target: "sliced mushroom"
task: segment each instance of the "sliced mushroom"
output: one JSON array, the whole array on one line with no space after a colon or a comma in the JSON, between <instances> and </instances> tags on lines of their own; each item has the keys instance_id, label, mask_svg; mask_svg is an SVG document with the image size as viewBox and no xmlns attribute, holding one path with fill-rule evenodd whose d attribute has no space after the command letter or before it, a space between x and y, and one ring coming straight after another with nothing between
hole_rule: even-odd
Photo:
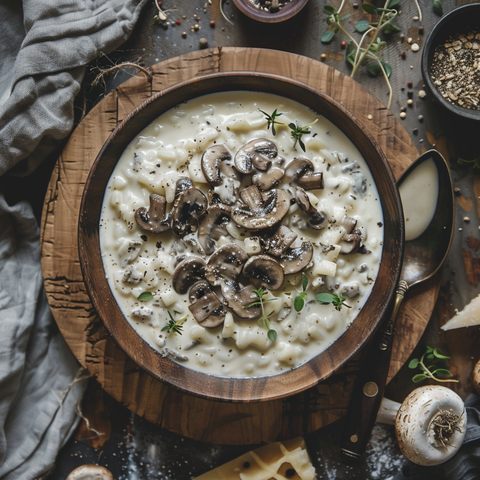
<instances>
[{"instance_id":1,"label":"sliced mushroom","mask_svg":"<svg viewBox=\"0 0 480 480\"><path fill-rule=\"evenodd\" d=\"M87 464L79 467L70 472L66 480L114 480L112 473L104 467L96 465L91 464Z\"/></svg>"},{"instance_id":2,"label":"sliced mushroom","mask_svg":"<svg viewBox=\"0 0 480 480\"><path fill-rule=\"evenodd\" d=\"M188 308L198 323L207 328L212 328L221 324L225 319L226 312L222 303L218 298L216 294L212 291L210 286L207 281L201 280L192 286L189 293L189 297L191 304Z\"/></svg>"},{"instance_id":3,"label":"sliced mushroom","mask_svg":"<svg viewBox=\"0 0 480 480\"><path fill-rule=\"evenodd\" d=\"M138 208L135 212L135 219L138 226L143 230L150 233L161 233L171 228L171 222L169 216L165 214L166 200L164 196L155 193L150 195L149 199L150 203L148 210L144 207Z\"/></svg>"},{"instance_id":4,"label":"sliced mushroom","mask_svg":"<svg viewBox=\"0 0 480 480\"><path fill-rule=\"evenodd\" d=\"M243 319L251 319L249 320L260 318L262 312L260 304L249 307L251 304L258 302L258 297L254 292L255 287L251 285L243 287L236 282L230 281L225 281L222 285L221 290L224 300L225 305L236 317Z\"/></svg>"},{"instance_id":5,"label":"sliced mushroom","mask_svg":"<svg viewBox=\"0 0 480 480\"><path fill-rule=\"evenodd\" d=\"M286 169L286 173L287 177L292 179L292 182L295 181L306 174L314 171L314 166L312 162L308 158L301 156L294 158L288 165Z\"/></svg>"},{"instance_id":6,"label":"sliced mushroom","mask_svg":"<svg viewBox=\"0 0 480 480\"><path fill-rule=\"evenodd\" d=\"M311 173L307 173L290 184L295 185L301 187L305 190L324 189L323 172L313 172Z\"/></svg>"},{"instance_id":7,"label":"sliced mushroom","mask_svg":"<svg viewBox=\"0 0 480 480\"><path fill-rule=\"evenodd\" d=\"M360 288L358 282L352 282L344 284L341 290L347 297L352 298L360 294Z\"/></svg>"},{"instance_id":8,"label":"sliced mushroom","mask_svg":"<svg viewBox=\"0 0 480 480\"><path fill-rule=\"evenodd\" d=\"M281 189L274 189L262 195L256 186L252 186L242 192L242 198L245 198L245 193L248 189L252 199L249 199L247 205L235 208L232 212L232 218L236 224L250 230L260 230L272 227L281 221L288 211L290 206L290 201L288 195ZM258 194L260 193L262 199L261 203L257 204Z\"/></svg>"},{"instance_id":9,"label":"sliced mushroom","mask_svg":"<svg viewBox=\"0 0 480 480\"><path fill-rule=\"evenodd\" d=\"M271 257L266 255L257 255L250 258L245 264L243 268L243 275L247 278L251 278L259 281L259 285L270 290L276 290L280 288L283 282L284 276L283 266L277 261Z\"/></svg>"},{"instance_id":10,"label":"sliced mushroom","mask_svg":"<svg viewBox=\"0 0 480 480\"><path fill-rule=\"evenodd\" d=\"M221 285L225 280L234 281L237 279L240 274L245 263L249 258L246 252L236 244L232 243L220 247L210 258L205 270L205 277L211 285L216 286Z\"/></svg>"},{"instance_id":11,"label":"sliced mushroom","mask_svg":"<svg viewBox=\"0 0 480 480\"><path fill-rule=\"evenodd\" d=\"M198 281L205 278L205 263L200 257L190 257L182 261L177 265L172 278L172 285L175 291L179 294L186 294L191 286Z\"/></svg>"},{"instance_id":12,"label":"sliced mushroom","mask_svg":"<svg viewBox=\"0 0 480 480\"><path fill-rule=\"evenodd\" d=\"M283 255L290 246L296 239L298 235L286 226L281 224L272 237L264 239L265 247L265 252L277 257Z\"/></svg>"},{"instance_id":13,"label":"sliced mushroom","mask_svg":"<svg viewBox=\"0 0 480 480\"><path fill-rule=\"evenodd\" d=\"M292 178L290 185L299 186L306 190L320 189L324 189L323 172L315 172L313 163L308 158L300 156L295 158L287 167L286 172L287 177Z\"/></svg>"},{"instance_id":14,"label":"sliced mushroom","mask_svg":"<svg viewBox=\"0 0 480 480\"><path fill-rule=\"evenodd\" d=\"M202 155L201 164L204 175L209 184L214 187L222 184L224 176L231 178L238 179L238 173L234 167L232 155L226 146L222 144L209 146Z\"/></svg>"},{"instance_id":15,"label":"sliced mushroom","mask_svg":"<svg viewBox=\"0 0 480 480\"><path fill-rule=\"evenodd\" d=\"M276 145L269 140L262 138L258 139L255 139L242 146L237 152L234 159L235 165L238 171L244 174L250 174L254 172L255 168L264 171L269 168L273 159L277 156L278 152Z\"/></svg>"},{"instance_id":16,"label":"sliced mushroom","mask_svg":"<svg viewBox=\"0 0 480 480\"><path fill-rule=\"evenodd\" d=\"M340 224L345 230L345 234L349 234L355 229L357 222L357 220L352 217L345 215Z\"/></svg>"},{"instance_id":17,"label":"sliced mushroom","mask_svg":"<svg viewBox=\"0 0 480 480\"><path fill-rule=\"evenodd\" d=\"M198 232L198 240L205 253L208 255L213 254L216 243L215 242L223 235L227 235L226 225L230 220L230 209L224 205L221 204L217 205L211 205L207 210L207 211L200 220Z\"/></svg>"},{"instance_id":18,"label":"sliced mushroom","mask_svg":"<svg viewBox=\"0 0 480 480\"><path fill-rule=\"evenodd\" d=\"M186 191L187 190L191 188L193 188L193 184L189 177L182 176L180 177L179 177L176 183L175 194L175 198Z\"/></svg>"},{"instance_id":19,"label":"sliced mushroom","mask_svg":"<svg viewBox=\"0 0 480 480\"><path fill-rule=\"evenodd\" d=\"M302 271L311 262L313 255L313 245L308 241L302 243L300 247L294 248L287 250L285 254L281 256L278 260L281 265L282 265L285 275L290 274L296 273Z\"/></svg>"},{"instance_id":20,"label":"sliced mushroom","mask_svg":"<svg viewBox=\"0 0 480 480\"><path fill-rule=\"evenodd\" d=\"M308 218L307 223L309 227L316 230L320 230L325 228L323 224L326 217L325 213L317 210L311 203L309 197L304 189L300 187L296 186L290 186L287 190L290 199L295 201L299 206L302 211L306 214Z\"/></svg>"},{"instance_id":21,"label":"sliced mushroom","mask_svg":"<svg viewBox=\"0 0 480 480\"><path fill-rule=\"evenodd\" d=\"M258 172L253 175L252 180L253 185L256 185L260 190L265 191L277 186L283 177L285 173L282 168L271 166L267 171L263 172Z\"/></svg>"},{"instance_id":22,"label":"sliced mushroom","mask_svg":"<svg viewBox=\"0 0 480 480\"><path fill-rule=\"evenodd\" d=\"M341 247L340 253L345 255L346 254L355 253L360 249L361 245L361 239L360 235L355 233L349 234L344 234L339 243Z\"/></svg>"},{"instance_id":23,"label":"sliced mushroom","mask_svg":"<svg viewBox=\"0 0 480 480\"><path fill-rule=\"evenodd\" d=\"M172 229L176 235L181 236L191 233L197 229L198 220L205 211L208 203L205 195L199 189L192 187L181 191L181 193L176 197L172 212Z\"/></svg>"}]
</instances>

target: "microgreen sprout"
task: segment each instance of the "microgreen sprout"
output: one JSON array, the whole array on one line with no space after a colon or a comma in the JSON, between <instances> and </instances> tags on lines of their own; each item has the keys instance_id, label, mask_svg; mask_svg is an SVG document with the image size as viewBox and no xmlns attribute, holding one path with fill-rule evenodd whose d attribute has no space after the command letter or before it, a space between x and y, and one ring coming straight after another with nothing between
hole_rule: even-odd
<instances>
[{"instance_id":1,"label":"microgreen sprout","mask_svg":"<svg viewBox=\"0 0 480 480\"><path fill-rule=\"evenodd\" d=\"M170 318L167 325L162 328L161 331L165 331L169 334L172 332L182 335L183 331L183 325L185 322L187 317L177 320L176 321L172 314L168 309L168 314Z\"/></svg>"},{"instance_id":2,"label":"microgreen sprout","mask_svg":"<svg viewBox=\"0 0 480 480\"><path fill-rule=\"evenodd\" d=\"M375 66L371 65L367 66L369 74L375 76L382 74L387 84L389 92L389 99L387 108L391 107L392 91L389 79L391 72L391 67L387 63L383 61L383 51L388 43L379 38L379 34L388 34L400 31L399 27L393 23L398 13L395 7L399 2L399 0L386 0L383 8L378 8L371 4L367 3L362 4L363 11L373 17L380 16L378 22L371 22L368 20L361 20L355 24L355 30L363 35L358 43L342 25L342 21L347 19L348 15L341 17L340 13L345 1L343 0L337 11L332 5L324 4L324 12L328 15L326 23L332 27L325 32L321 39L322 43L330 43L333 39L336 33L340 32L348 37L350 41L347 51L346 59L352 66L352 70L351 77L353 78L358 69L362 65L366 65L369 60L373 61Z\"/></svg>"},{"instance_id":3,"label":"microgreen sprout","mask_svg":"<svg viewBox=\"0 0 480 480\"><path fill-rule=\"evenodd\" d=\"M310 127L314 125L318 120L317 118L312 122L304 126L300 126L297 124L292 122L290 123L286 123L277 121L276 118L284 114L282 112L278 113L276 108L271 115L259 109L260 112L264 114L265 118L267 121L267 129L272 128L272 133L275 137L276 133L275 125L281 125L288 126L291 131L291 135L294 139L293 149L296 149L297 142L298 142L303 151L306 152L306 148L302 138L303 134L308 134L311 132Z\"/></svg>"},{"instance_id":4,"label":"microgreen sprout","mask_svg":"<svg viewBox=\"0 0 480 480\"><path fill-rule=\"evenodd\" d=\"M342 307L344 306L348 308L352 307L345 303L346 299L341 292L339 295L335 294L327 293L321 293L316 296L317 301L324 304L333 304L333 305L337 311L341 311Z\"/></svg>"},{"instance_id":5,"label":"microgreen sprout","mask_svg":"<svg viewBox=\"0 0 480 480\"><path fill-rule=\"evenodd\" d=\"M257 296L259 300L250 304L245 308L250 308L257 305L261 305L262 315L258 320L257 324L261 327L265 326L268 330L267 335L269 339L273 342L277 339L277 332L271 328L269 317L274 313L272 312L268 315L265 314L264 304L265 302L277 300L276 298L266 299L262 298L268 293L268 290L262 287L252 291Z\"/></svg>"},{"instance_id":6,"label":"microgreen sprout","mask_svg":"<svg viewBox=\"0 0 480 480\"><path fill-rule=\"evenodd\" d=\"M294 304L294 309L298 312L299 312L303 309L306 299L307 301L308 296L306 292L306 290L308 286L309 281L307 276L303 271L302 273L302 292L301 292L295 297Z\"/></svg>"},{"instance_id":7,"label":"microgreen sprout","mask_svg":"<svg viewBox=\"0 0 480 480\"><path fill-rule=\"evenodd\" d=\"M412 379L413 383L418 383L427 378L440 382L458 382L458 380L449 378L447 377L453 377L453 375L448 368L446 361L449 357L442 354L441 353L440 349L427 346L426 350L420 359L415 358L411 360L408 366L411 369L419 368L423 373L416 374Z\"/></svg>"}]
</instances>

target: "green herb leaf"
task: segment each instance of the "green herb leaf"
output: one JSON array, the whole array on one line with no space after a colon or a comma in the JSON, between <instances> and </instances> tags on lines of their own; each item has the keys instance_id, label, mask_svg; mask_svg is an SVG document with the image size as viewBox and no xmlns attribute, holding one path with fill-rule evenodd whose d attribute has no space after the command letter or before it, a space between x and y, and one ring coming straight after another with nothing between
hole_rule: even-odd
<instances>
[{"instance_id":1,"label":"green herb leaf","mask_svg":"<svg viewBox=\"0 0 480 480\"><path fill-rule=\"evenodd\" d=\"M364 33L370 28L370 24L369 22L365 20L361 20L355 24L355 30L360 33Z\"/></svg>"},{"instance_id":2,"label":"green herb leaf","mask_svg":"<svg viewBox=\"0 0 480 480\"><path fill-rule=\"evenodd\" d=\"M449 371L451 370L439 368L431 372L434 376L439 374L441 378L449 378L453 377L453 374Z\"/></svg>"},{"instance_id":3,"label":"green herb leaf","mask_svg":"<svg viewBox=\"0 0 480 480\"><path fill-rule=\"evenodd\" d=\"M383 31L386 34L395 33L401 31L401 29L396 25L392 23L390 23L386 25Z\"/></svg>"},{"instance_id":4,"label":"green herb leaf","mask_svg":"<svg viewBox=\"0 0 480 480\"><path fill-rule=\"evenodd\" d=\"M316 300L320 302L326 304L332 303L334 298L334 295L329 293L321 293L317 295L316 296Z\"/></svg>"},{"instance_id":5,"label":"green herb leaf","mask_svg":"<svg viewBox=\"0 0 480 480\"><path fill-rule=\"evenodd\" d=\"M275 342L277 338L277 332L274 330L270 329L267 334L267 335L270 340L270 341Z\"/></svg>"},{"instance_id":6,"label":"green herb leaf","mask_svg":"<svg viewBox=\"0 0 480 480\"><path fill-rule=\"evenodd\" d=\"M416 358L410 361L408 365L408 368L413 369L417 368L419 363L419 360Z\"/></svg>"},{"instance_id":7,"label":"green herb leaf","mask_svg":"<svg viewBox=\"0 0 480 480\"><path fill-rule=\"evenodd\" d=\"M390 2L388 4L388 8L390 9L394 7L400 3L400 0L390 0Z\"/></svg>"},{"instance_id":8,"label":"green herb leaf","mask_svg":"<svg viewBox=\"0 0 480 480\"><path fill-rule=\"evenodd\" d=\"M382 73L381 70L380 66L378 63L374 63L376 64L369 65L367 69L367 70L370 75L375 77ZM384 69L387 76L388 77L390 77L392 70L390 65L382 61L381 63Z\"/></svg>"},{"instance_id":9,"label":"green herb leaf","mask_svg":"<svg viewBox=\"0 0 480 480\"><path fill-rule=\"evenodd\" d=\"M336 13L336 9L331 5L327 4L325 4L323 8L323 12L329 15L332 15Z\"/></svg>"},{"instance_id":10,"label":"green herb leaf","mask_svg":"<svg viewBox=\"0 0 480 480\"><path fill-rule=\"evenodd\" d=\"M158 19L158 16L156 15L154 16L153 16L150 23L151 25L155 25Z\"/></svg>"},{"instance_id":11,"label":"green herb leaf","mask_svg":"<svg viewBox=\"0 0 480 480\"><path fill-rule=\"evenodd\" d=\"M186 321L187 317L177 320L176 321L172 314L168 309L168 314L170 318L170 319L167 324L167 325L162 328L161 331L166 331L167 333L171 333L173 332L182 335L183 331L183 325Z\"/></svg>"},{"instance_id":12,"label":"green herb leaf","mask_svg":"<svg viewBox=\"0 0 480 480\"><path fill-rule=\"evenodd\" d=\"M154 296L151 291L146 291L144 292L143 292L137 297L139 301L145 302L153 299L154 297Z\"/></svg>"},{"instance_id":13,"label":"green herb leaf","mask_svg":"<svg viewBox=\"0 0 480 480\"><path fill-rule=\"evenodd\" d=\"M325 31L321 38L321 42L324 44L330 44L333 39L335 35L335 30L331 29L333 30L329 30Z\"/></svg>"},{"instance_id":14,"label":"green herb leaf","mask_svg":"<svg viewBox=\"0 0 480 480\"><path fill-rule=\"evenodd\" d=\"M362 5L362 9L367 13L372 15L376 15L377 13L377 9L374 5L367 3L363 3Z\"/></svg>"},{"instance_id":15,"label":"green herb leaf","mask_svg":"<svg viewBox=\"0 0 480 480\"><path fill-rule=\"evenodd\" d=\"M436 348L435 348L433 352L434 356L439 359L450 359L451 357L443 355L441 353L440 349Z\"/></svg>"},{"instance_id":16,"label":"green herb leaf","mask_svg":"<svg viewBox=\"0 0 480 480\"><path fill-rule=\"evenodd\" d=\"M294 303L294 307L295 311L299 312L303 309L305 301L304 300L300 295L299 295L295 297Z\"/></svg>"},{"instance_id":17,"label":"green herb leaf","mask_svg":"<svg viewBox=\"0 0 480 480\"><path fill-rule=\"evenodd\" d=\"M428 376L424 374L416 374L412 379L412 380L414 383L418 383L427 378L428 378Z\"/></svg>"},{"instance_id":18,"label":"green herb leaf","mask_svg":"<svg viewBox=\"0 0 480 480\"><path fill-rule=\"evenodd\" d=\"M432 5L434 13L440 16L444 15L443 14L443 6L440 0L435 0Z\"/></svg>"},{"instance_id":19,"label":"green herb leaf","mask_svg":"<svg viewBox=\"0 0 480 480\"><path fill-rule=\"evenodd\" d=\"M309 280L307 275L303 272L302 273L302 288L303 292L305 292L308 286Z\"/></svg>"}]
</instances>

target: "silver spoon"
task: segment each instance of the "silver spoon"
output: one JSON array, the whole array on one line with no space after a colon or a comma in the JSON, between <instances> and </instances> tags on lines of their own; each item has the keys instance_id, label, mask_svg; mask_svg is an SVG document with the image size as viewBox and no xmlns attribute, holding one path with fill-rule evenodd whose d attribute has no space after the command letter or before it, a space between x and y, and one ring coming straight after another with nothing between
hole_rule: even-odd
<instances>
[{"instance_id":1,"label":"silver spoon","mask_svg":"<svg viewBox=\"0 0 480 480\"><path fill-rule=\"evenodd\" d=\"M415 206L421 204L408 202L406 198L402 200L406 222L406 238L402 271L391 316L376 334L362 363L359 375L351 398L341 443L342 461L348 464L356 461L364 454L382 400L389 368L395 323L398 312L408 289L432 277L441 267L448 253L452 241L454 222L454 199L452 182L447 162L437 150L429 150L409 166L397 182L397 186L403 194L401 186L418 168L431 159L435 165L438 175L438 191L437 202L433 204L432 216L428 217L418 236L409 229L409 220L417 214ZM414 192L409 194L420 196L421 192ZM409 240L409 235L415 237Z\"/></svg>"}]
</instances>

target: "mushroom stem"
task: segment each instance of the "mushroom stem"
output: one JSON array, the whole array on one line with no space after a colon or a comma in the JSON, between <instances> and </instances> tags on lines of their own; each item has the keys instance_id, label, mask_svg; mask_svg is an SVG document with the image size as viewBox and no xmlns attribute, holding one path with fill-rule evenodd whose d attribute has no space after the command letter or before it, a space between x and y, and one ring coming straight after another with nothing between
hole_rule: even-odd
<instances>
[{"instance_id":1,"label":"mushroom stem","mask_svg":"<svg viewBox=\"0 0 480 480\"><path fill-rule=\"evenodd\" d=\"M377 423L381 423L391 425L395 425L396 416L401 405L400 403L394 401L384 397L382 400L381 404L376 420Z\"/></svg>"}]
</instances>

